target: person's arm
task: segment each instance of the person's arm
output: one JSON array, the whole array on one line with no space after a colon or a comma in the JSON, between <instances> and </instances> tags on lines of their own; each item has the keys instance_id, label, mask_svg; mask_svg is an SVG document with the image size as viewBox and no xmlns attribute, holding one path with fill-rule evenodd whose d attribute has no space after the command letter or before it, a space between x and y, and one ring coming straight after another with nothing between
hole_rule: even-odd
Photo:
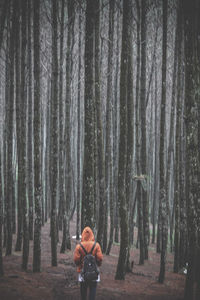
<instances>
[{"instance_id":1,"label":"person's arm","mask_svg":"<svg viewBox=\"0 0 200 300\"><path fill-rule=\"evenodd\" d=\"M95 254L97 265L100 266L101 266L103 258L103 256L101 248L98 242L96 245L96 256Z\"/></svg>"},{"instance_id":2,"label":"person's arm","mask_svg":"<svg viewBox=\"0 0 200 300\"><path fill-rule=\"evenodd\" d=\"M82 256L80 250L80 245L77 245L74 252L74 261L77 266L80 265L81 265L81 260Z\"/></svg>"}]
</instances>

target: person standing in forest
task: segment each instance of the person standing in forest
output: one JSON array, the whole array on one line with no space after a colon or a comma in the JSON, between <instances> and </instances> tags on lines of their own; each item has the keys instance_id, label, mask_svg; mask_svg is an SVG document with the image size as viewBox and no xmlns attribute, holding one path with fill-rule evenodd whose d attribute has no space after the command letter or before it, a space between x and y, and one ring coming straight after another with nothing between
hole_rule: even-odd
<instances>
[{"instance_id":1,"label":"person standing in forest","mask_svg":"<svg viewBox=\"0 0 200 300\"><path fill-rule=\"evenodd\" d=\"M95 279L91 280L87 280L86 275L87 261L91 261L88 265L92 264L92 260L94 259L96 265L99 266L103 263L102 262L103 257L101 248L99 244L100 243L95 242L94 235L92 229L89 227L85 227L82 233L81 243L78 244L75 249L74 254L74 261L77 266L78 278L79 283L80 281L80 286L81 300L86 300L87 298L87 291L89 287L89 300L94 300L96 295L96 290L97 284L100 280L100 275L98 269L97 270L97 275ZM96 266L94 266L94 272L95 274L95 270ZM89 259L86 259L86 255L87 257Z\"/></svg>"}]
</instances>

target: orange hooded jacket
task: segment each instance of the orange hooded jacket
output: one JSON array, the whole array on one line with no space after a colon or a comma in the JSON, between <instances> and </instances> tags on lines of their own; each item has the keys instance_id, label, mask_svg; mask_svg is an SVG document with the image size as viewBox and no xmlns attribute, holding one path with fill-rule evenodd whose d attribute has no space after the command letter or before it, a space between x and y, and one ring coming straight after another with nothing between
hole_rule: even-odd
<instances>
[{"instance_id":1,"label":"orange hooded jacket","mask_svg":"<svg viewBox=\"0 0 200 300\"><path fill-rule=\"evenodd\" d=\"M83 245L87 252L88 253L90 252L94 244L94 240L95 241L93 232L90 227L85 227L82 233L81 244ZM74 254L74 261L77 266L77 272L81 273L80 272L83 266L83 259L85 255L85 253L80 244L78 244L75 249ZM98 244L100 243L96 243L95 247L93 250L92 255L95 256L97 265L100 266L102 262L103 257L100 245Z\"/></svg>"}]
</instances>

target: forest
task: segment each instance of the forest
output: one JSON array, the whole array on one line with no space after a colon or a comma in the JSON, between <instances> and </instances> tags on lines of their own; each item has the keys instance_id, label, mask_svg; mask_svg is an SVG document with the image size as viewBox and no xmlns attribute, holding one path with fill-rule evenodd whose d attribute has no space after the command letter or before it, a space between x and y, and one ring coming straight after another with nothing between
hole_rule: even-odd
<instances>
[{"instance_id":1,"label":"forest","mask_svg":"<svg viewBox=\"0 0 200 300\"><path fill-rule=\"evenodd\" d=\"M168 299L200 300L200 49L200 0L0 0L0 246L0 299L79 299L75 265L73 265L73 252L85 226L90 226L95 234L95 239L101 246L105 262L101 267L102 277L98 299ZM48 283L50 287L54 281L59 285L52 296L41 289L37 291L28 286L32 280L43 280L51 271L54 275ZM146 294L142 294L143 288L137 290L143 279L147 281ZM34 290L35 297L28 298L25 289ZM173 282L176 287L170 294L164 294ZM150 284L156 284L157 292L150 291ZM27 279L27 285L21 282L21 278ZM109 283L113 289L106 293ZM23 292L19 290L21 283Z\"/></svg>"}]
</instances>

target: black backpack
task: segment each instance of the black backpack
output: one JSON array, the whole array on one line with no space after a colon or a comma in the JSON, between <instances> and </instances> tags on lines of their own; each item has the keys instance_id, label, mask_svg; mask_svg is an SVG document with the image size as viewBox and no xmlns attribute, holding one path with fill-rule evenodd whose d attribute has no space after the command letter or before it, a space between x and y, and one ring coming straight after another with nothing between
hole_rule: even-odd
<instances>
[{"instance_id":1,"label":"black backpack","mask_svg":"<svg viewBox=\"0 0 200 300\"><path fill-rule=\"evenodd\" d=\"M90 252L88 254L87 252L83 245L80 242L80 246L81 246L85 253L84 259L83 262L83 268L81 274L84 280L85 281L89 282L92 281L96 281L98 278L99 271L98 271L96 263L96 259L95 258L92 254L93 251L95 247L96 243L95 241L94 244Z\"/></svg>"}]
</instances>

